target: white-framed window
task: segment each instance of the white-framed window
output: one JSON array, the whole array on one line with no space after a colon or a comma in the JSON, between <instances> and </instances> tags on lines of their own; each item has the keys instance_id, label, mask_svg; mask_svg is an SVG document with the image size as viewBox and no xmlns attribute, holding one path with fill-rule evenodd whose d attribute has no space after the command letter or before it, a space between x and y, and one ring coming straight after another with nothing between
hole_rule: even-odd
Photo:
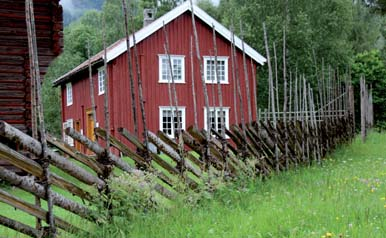
<instances>
[{"instance_id":1,"label":"white-framed window","mask_svg":"<svg viewBox=\"0 0 386 238\"><path fill-rule=\"evenodd\" d=\"M166 134L172 137L174 137L175 133L174 133L178 128L179 124L177 123L181 123L180 125L182 130L185 130L186 123L185 114L186 116L185 110L186 112L185 107L177 107L177 111L176 113L175 107L166 106L163 106L159 107L159 125L160 131L164 132Z\"/></svg>"},{"instance_id":2,"label":"white-framed window","mask_svg":"<svg viewBox=\"0 0 386 238\"><path fill-rule=\"evenodd\" d=\"M72 119L68 119L64 122L63 123L63 141L69 145L72 146L74 146L74 139L66 134L65 131L65 129L69 127L72 128L74 127L74 120Z\"/></svg>"},{"instance_id":3,"label":"white-framed window","mask_svg":"<svg viewBox=\"0 0 386 238\"><path fill-rule=\"evenodd\" d=\"M67 106L71 106L73 103L73 96L72 83L70 82L71 83L67 83L66 86L66 96Z\"/></svg>"},{"instance_id":4,"label":"white-framed window","mask_svg":"<svg viewBox=\"0 0 386 238\"><path fill-rule=\"evenodd\" d=\"M106 72L104 68L105 67L102 67L98 69L98 95L101 95L105 93L105 86Z\"/></svg>"},{"instance_id":5,"label":"white-framed window","mask_svg":"<svg viewBox=\"0 0 386 238\"><path fill-rule=\"evenodd\" d=\"M185 83L185 57L183 56L172 55L170 58L172 66L174 81L176 83ZM159 83L172 83L172 81L170 71L169 57L166 55L159 55Z\"/></svg>"},{"instance_id":6,"label":"white-framed window","mask_svg":"<svg viewBox=\"0 0 386 238\"><path fill-rule=\"evenodd\" d=\"M220 107L211 107L209 108L210 112L209 119L211 128L214 129L221 134L222 130L222 119L221 115L224 117L225 121L224 121L226 129L229 129L229 107L222 107L222 112ZM205 106L204 111L204 126L205 130L208 130L207 125L207 110Z\"/></svg>"},{"instance_id":7,"label":"white-framed window","mask_svg":"<svg viewBox=\"0 0 386 238\"><path fill-rule=\"evenodd\" d=\"M213 56L204 56L204 76L206 83L211 84L217 84L217 80L219 79L221 84L227 84L229 83L228 76L228 58L230 57L224 56L218 56L217 59L217 70L218 74L216 79L216 70L215 57Z\"/></svg>"}]
</instances>

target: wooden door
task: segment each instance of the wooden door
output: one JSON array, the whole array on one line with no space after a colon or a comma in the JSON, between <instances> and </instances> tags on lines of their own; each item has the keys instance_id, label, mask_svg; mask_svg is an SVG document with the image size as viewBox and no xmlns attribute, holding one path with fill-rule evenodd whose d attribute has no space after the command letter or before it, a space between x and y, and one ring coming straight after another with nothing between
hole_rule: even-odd
<instances>
[{"instance_id":1,"label":"wooden door","mask_svg":"<svg viewBox=\"0 0 386 238\"><path fill-rule=\"evenodd\" d=\"M94 129L95 127L93 119L93 114L92 109L88 109L86 112L86 130L86 136L93 141L95 141L96 137L95 136Z\"/></svg>"}]
</instances>

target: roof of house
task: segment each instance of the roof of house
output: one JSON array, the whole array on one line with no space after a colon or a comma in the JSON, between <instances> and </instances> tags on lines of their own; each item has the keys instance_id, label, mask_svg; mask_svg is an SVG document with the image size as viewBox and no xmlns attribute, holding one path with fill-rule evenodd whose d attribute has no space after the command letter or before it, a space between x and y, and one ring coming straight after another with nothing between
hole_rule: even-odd
<instances>
[{"instance_id":1,"label":"roof of house","mask_svg":"<svg viewBox=\"0 0 386 238\"><path fill-rule=\"evenodd\" d=\"M166 25L187 11L192 11L192 8L188 0L186 2L173 9L153 22L134 33L137 44L151 35L155 32L162 28L164 24ZM194 15L211 27L214 26L216 32L229 41L232 41L232 32L205 12L205 11L195 5L193 7ZM108 63L127 51L127 46L126 39L121 39L107 48L107 61ZM57 86L65 82L73 75L87 68L90 61L87 60L78 66L54 81L54 86ZM258 63L262 65L266 62L266 58L260 54L250 46L244 42L245 53ZM103 50L91 58L91 62L94 63L98 62L104 58ZM234 45L242 51L242 45L243 43L241 39L235 35L234 38ZM133 35L130 35L130 48L134 46Z\"/></svg>"}]
</instances>

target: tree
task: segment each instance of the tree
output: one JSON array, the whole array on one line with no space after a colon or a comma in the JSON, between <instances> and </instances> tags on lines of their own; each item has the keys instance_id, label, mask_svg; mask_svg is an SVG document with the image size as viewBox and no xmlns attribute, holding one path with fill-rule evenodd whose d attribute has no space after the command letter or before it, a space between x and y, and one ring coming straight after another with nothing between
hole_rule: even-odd
<instances>
[{"instance_id":1,"label":"tree","mask_svg":"<svg viewBox=\"0 0 386 238\"><path fill-rule=\"evenodd\" d=\"M365 77L367 84L371 85L373 92L374 111L374 115L375 123L379 125L384 124L386 120L386 63L382 60L380 52L377 50L373 50L367 51L357 54L352 65L352 76L355 88L359 88L359 83L361 76ZM357 98L360 96L358 94Z\"/></svg>"},{"instance_id":2,"label":"tree","mask_svg":"<svg viewBox=\"0 0 386 238\"><path fill-rule=\"evenodd\" d=\"M264 52L262 24L264 21L267 27L271 50L273 43L279 44L282 40L283 25L287 25L287 59L289 71L304 73L311 82L315 79L315 71L314 52L319 65L323 59L326 66L331 65L332 68L339 69L341 73L346 70L348 66L352 64L355 54L367 50L384 47L379 42L382 37L382 26L384 26L384 19L371 12L360 1L356 3L351 0L290 0L286 1L280 0L222 0L217 10L223 24L230 26L233 20L234 25L238 27L239 21L243 22L246 33L245 40L254 48L260 52ZM261 107L266 107L267 93L266 81L267 77L265 68L259 71L260 77L259 103ZM277 55L283 55L280 48ZM283 67L279 63L279 69ZM282 62L281 56L278 61Z\"/></svg>"}]
</instances>

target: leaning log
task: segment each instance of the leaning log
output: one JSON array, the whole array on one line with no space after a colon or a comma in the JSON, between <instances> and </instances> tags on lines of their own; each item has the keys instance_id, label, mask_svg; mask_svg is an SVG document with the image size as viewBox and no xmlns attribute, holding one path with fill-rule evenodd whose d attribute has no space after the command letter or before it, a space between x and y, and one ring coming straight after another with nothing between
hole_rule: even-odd
<instances>
[{"instance_id":1,"label":"leaning log","mask_svg":"<svg viewBox=\"0 0 386 238\"><path fill-rule=\"evenodd\" d=\"M28 192L33 194L41 199L46 199L44 187L34 181L33 177L20 176L13 172L2 167L0 167L0 179L7 181L13 185ZM93 217L91 211L87 208L53 191L51 193L54 205L56 205L81 217L93 221L97 220L95 216Z\"/></svg>"},{"instance_id":2,"label":"leaning log","mask_svg":"<svg viewBox=\"0 0 386 238\"><path fill-rule=\"evenodd\" d=\"M43 168L36 162L28 158L6 146L0 143L0 157L8 162L14 166L21 169L38 178L43 178ZM55 185L63 189L68 191L73 194L78 196L81 198L91 201L92 199L90 194L71 182L55 174L51 173L49 179L53 185Z\"/></svg>"},{"instance_id":3,"label":"leaning log","mask_svg":"<svg viewBox=\"0 0 386 238\"><path fill-rule=\"evenodd\" d=\"M142 172L133 168L127 163L117 156L116 156L102 147L96 143L92 141L85 136L77 132L72 128L65 128L65 133L70 136L74 139L80 142L86 146L89 149L99 156L103 155L107 153L107 157L118 167L124 171L128 172L129 173L139 172L139 174L142 174Z\"/></svg>"},{"instance_id":4,"label":"leaning log","mask_svg":"<svg viewBox=\"0 0 386 238\"><path fill-rule=\"evenodd\" d=\"M83 144L89 149L99 156L104 155L106 155L116 166L122 170L131 174L135 174L139 175L143 174L143 172L137 169L133 168L127 163L117 156L108 151L107 151L96 143L92 141L83 135L77 132L72 128L66 128L65 133ZM171 192L160 185L156 183L155 188L160 194L161 194L167 198L172 199L176 196Z\"/></svg>"},{"instance_id":5,"label":"leaning log","mask_svg":"<svg viewBox=\"0 0 386 238\"><path fill-rule=\"evenodd\" d=\"M105 182L90 173L67 159L59 155L48 148L46 150L46 154L50 159L51 164L57 167L66 172L72 176L85 183L89 185L93 185L94 184L101 188L105 187ZM35 139L27 135L3 121L0 121L0 135L10 140L11 141L19 143L23 147L37 156L40 156L42 153L42 147L40 143Z\"/></svg>"},{"instance_id":6,"label":"leaning log","mask_svg":"<svg viewBox=\"0 0 386 238\"><path fill-rule=\"evenodd\" d=\"M98 174L102 174L103 166L101 164L76 150L76 149L65 144L56 138L53 137L49 135L47 135L47 142L53 146L54 146L60 150L64 153L68 155L72 158L91 168L93 170Z\"/></svg>"},{"instance_id":7,"label":"leaning log","mask_svg":"<svg viewBox=\"0 0 386 238\"><path fill-rule=\"evenodd\" d=\"M40 238L41 236L41 232L29 226L19 222L5 217L1 215L0 216L0 224L16 231L35 238Z\"/></svg>"},{"instance_id":8,"label":"leaning log","mask_svg":"<svg viewBox=\"0 0 386 238\"><path fill-rule=\"evenodd\" d=\"M155 144L159 149L178 163L182 163L182 161L184 161L184 167L188 169L188 170L198 177L200 177L202 172L197 169L187 161L182 159L180 156L172 147L165 143L153 133L149 131L148 132L148 136L151 142Z\"/></svg>"},{"instance_id":9,"label":"leaning log","mask_svg":"<svg viewBox=\"0 0 386 238\"><path fill-rule=\"evenodd\" d=\"M29 214L47 222L47 211L46 211L39 207L35 205L26 202L16 197L1 189L0 190L0 201L9 205L15 208L25 212ZM57 217L54 217L55 223L58 227L68 232L73 233L79 233L80 229Z\"/></svg>"}]
</instances>

